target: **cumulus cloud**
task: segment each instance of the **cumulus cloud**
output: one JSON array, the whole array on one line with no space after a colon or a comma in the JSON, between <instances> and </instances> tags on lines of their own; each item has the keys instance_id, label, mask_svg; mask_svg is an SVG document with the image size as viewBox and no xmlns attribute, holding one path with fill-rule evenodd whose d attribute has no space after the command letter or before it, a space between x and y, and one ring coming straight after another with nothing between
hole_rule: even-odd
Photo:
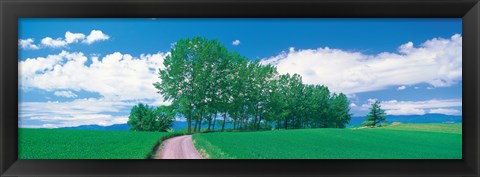
<instances>
[{"instance_id":1,"label":"cumulus cloud","mask_svg":"<svg viewBox=\"0 0 480 177\"><path fill-rule=\"evenodd\" d=\"M87 65L88 58L81 52L69 52L63 51L56 55L50 55L46 57L31 58L19 62L20 82L20 86L25 89L34 88L50 91L66 90L79 91L84 91L97 93L107 99L124 100L149 99L156 99L152 96L158 96L152 83L159 81L158 76L158 69L163 67L163 60L169 53L161 53L142 55L136 58L128 54L124 54L117 52L107 55L100 59L95 56L91 57L91 63Z\"/></svg>"},{"instance_id":2,"label":"cumulus cloud","mask_svg":"<svg viewBox=\"0 0 480 177\"><path fill-rule=\"evenodd\" d=\"M402 90L406 89L406 86L401 86L396 89L398 90Z\"/></svg>"},{"instance_id":3,"label":"cumulus cloud","mask_svg":"<svg viewBox=\"0 0 480 177\"><path fill-rule=\"evenodd\" d=\"M400 85L412 85L420 83L425 83L429 84L433 87L447 87L457 83L462 80L462 38L460 34L456 34L447 39L441 38L436 38L428 40L416 47L411 41L398 47L398 51L393 53L385 52L374 55L369 55L359 52L355 52L339 49L325 48L297 50L290 48L288 52L283 52L279 55L268 58L262 59L261 63L275 65L281 74L289 73L291 74L296 73L301 75L304 82L308 84L320 84L328 86L332 91L350 94L380 90Z\"/></svg>"},{"instance_id":4,"label":"cumulus cloud","mask_svg":"<svg viewBox=\"0 0 480 177\"><path fill-rule=\"evenodd\" d=\"M126 122L131 107L140 102L154 106L167 105L172 103L163 100L162 96L158 94L152 83L159 81L158 74L158 68L164 68L163 60L170 53L143 54L137 57L117 52L101 57L96 56L88 57L80 52L71 52L63 51L58 54L35 58L30 58L19 62L19 87L26 90L33 88L51 92L57 96L71 98L79 98L74 92L84 92L98 93L101 97L88 99L80 98L72 101L62 102L24 102L20 104L21 127L59 127L83 125L89 124L108 125ZM119 116L113 116L112 112ZM38 122L32 124L32 120Z\"/></svg>"},{"instance_id":5,"label":"cumulus cloud","mask_svg":"<svg viewBox=\"0 0 480 177\"><path fill-rule=\"evenodd\" d=\"M53 39L50 37L46 37L41 40L41 43L43 46L55 48L68 46L67 45L67 42L61 38Z\"/></svg>"},{"instance_id":6,"label":"cumulus cloud","mask_svg":"<svg viewBox=\"0 0 480 177\"><path fill-rule=\"evenodd\" d=\"M18 40L18 45L23 49L37 49L49 47L50 48L58 48L67 47L69 43L70 44L75 43L79 43L79 42L87 44L91 44L95 42L107 40L111 37L104 33L100 30L92 30L89 35L86 35L82 33L73 33L69 31L65 32L64 38L58 37L60 38L45 37L41 40L40 44L34 44L34 40L30 38L26 39L22 39Z\"/></svg>"},{"instance_id":7,"label":"cumulus cloud","mask_svg":"<svg viewBox=\"0 0 480 177\"><path fill-rule=\"evenodd\" d=\"M72 43L81 41L85 39L85 35L81 33L72 33L69 31L67 31L65 35L65 41L68 43Z\"/></svg>"},{"instance_id":8,"label":"cumulus cloud","mask_svg":"<svg viewBox=\"0 0 480 177\"><path fill-rule=\"evenodd\" d=\"M55 91L54 94L56 96L70 98L74 98L78 97L76 94L70 91Z\"/></svg>"},{"instance_id":9,"label":"cumulus cloud","mask_svg":"<svg viewBox=\"0 0 480 177\"><path fill-rule=\"evenodd\" d=\"M350 103L349 107L352 108L356 107L358 106L354 103Z\"/></svg>"},{"instance_id":10,"label":"cumulus cloud","mask_svg":"<svg viewBox=\"0 0 480 177\"><path fill-rule=\"evenodd\" d=\"M27 50L29 49L36 50L40 48L38 46L34 44L34 39L30 38L26 39L19 39L18 42L18 46L23 49L27 49Z\"/></svg>"},{"instance_id":11,"label":"cumulus cloud","mask_svg":"<svg viewBox=\"0 0 480 177\"><path fill-rule=\"evenodd\" d=\"M232 45L236 46L240 45L240 41L238 40L234 40L233 42L232 40Z\"/></svg>"},{"instance_id":12,"label":"cumulus cloud","mask_svg":"<svg viewBox=\"0 0 480 177\"><path fill-rule=\"evenodd\" d=\"M103 31L97 30L92 30L91 32L86 38L83 42L89 44L93 43L93 42L106 40L110 38L110 37L102 32Z\"/></svg>"},{"instance_id":13,"label":"cumulus cloud","mask_svg":"<svg viewBox=\"0 0 480 177\"><path fill-rule=\"evenodd\" d=\"M462 99L431 99L433 100L415 101L400 101L396 100L382 101L380 102L381 108L385 110L387 114L392 115L422 115L428 113L436 113L452 115L461 115L461 111L454 109L462 106ZM370 106L378 99L371 99L373 98L367 100L367 102L357 109L362 110L369 110Z\"/></svg>"}]
</instances>

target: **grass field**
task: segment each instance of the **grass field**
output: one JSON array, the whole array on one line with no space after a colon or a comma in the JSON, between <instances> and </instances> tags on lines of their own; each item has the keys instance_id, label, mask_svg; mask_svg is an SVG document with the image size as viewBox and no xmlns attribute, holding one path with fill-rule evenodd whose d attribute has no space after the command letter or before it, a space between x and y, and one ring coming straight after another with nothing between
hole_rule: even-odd
<instances>
[{"instance_id":1,"label":"grass field","mask_svg":"<svg viewBox=\"0 0 480 177\"><path fill-rule=\"evenodd\" d=\"M351 129L309 129L254 132L237 132L217 133L195 134L193 138L196 148L200 151L202 155L208 158L247 159L462 159L462 145L461 124L400 124L379 128Z\"/></svg>"},{"instance_id":2,"label":"grass field","mask_svg":"<svg viewBox=\"0 0 480 177\"><path fill-rule=\"evenodd\" d=\"M171 133L153 132L112 131L78 130L39 129L25 129L21 128L19 131L19 159L144 159L148 157L156 144L160 141L162 137L171 136Z\"/></svg>"}]
</instances>

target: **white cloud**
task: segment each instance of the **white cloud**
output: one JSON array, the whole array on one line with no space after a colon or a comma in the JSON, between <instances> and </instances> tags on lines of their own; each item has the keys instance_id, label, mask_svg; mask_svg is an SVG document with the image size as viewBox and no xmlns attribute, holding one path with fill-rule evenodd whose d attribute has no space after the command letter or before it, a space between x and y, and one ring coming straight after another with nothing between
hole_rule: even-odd
<instances>
[{"instance_id":1,"label":"white cloud","mask_svg":"<svg viewBox=\"0 0 480 177\"><path fill-rule=\"evenodd\" d=\"M83 125L89 124L108 125L126 122L131 107L140 102L154 106L172 104L163 100L162 96L158 94L152 83L159 81L158 74L158 69L163 67L163 60L170 53L143 54L138 57L134 57L128 54L123 54L116 52L100 58L98 56L86 57L83 53L62 51L58 54L45 57L31 58L19 62L19 86L23 89L35 88L51 92L57 96L75 98L79 97L73 91L77 92L86 91L100 94L100 98L78 99L68 102L21 102L20 117L22 127L59 127ZM111 112L118 113L119 116L113 116ZM32 124L31 121L38 121Z\"/></svg>"},{"instance_id":2,"label":"white cloud","mask_svg":"<svg viewBox=\"0 0 480 177\"><path fill-rule=\"evenodd\" d=\"M354 103L350 103L349 107L351 108L356 107L358 106Z\"/></svg>"},{"instance_id":3,"label":"white cloud","mask_svg":"<svg viewBox=\"0 0 480 177\"><path fill-rule=\"evenodd\" d=\"M55 91L54 94L56 96L70 98L75 98L79 96L74 93L70 91Z\"/></svg>"},{"instance_id":4,"label":"white cloud","mask_svg":"<svg viewBox=\"0 0 480 177\"><path fill-rule=\"evenodd\" d=\"M40 48L32 42L34 42L34 39L30 38L26 39L19 39L18 42L18 46L24 49L29 49L36 50Z\"/></svg>"},{"instance_id":5,"label":"white cloud","mask_svg":"<svg viewBox=\"0 0 480 177\"><path fill-rule=\"evenodd\" d=\"M406 89L406 86L401 86L396 89L398 90L402 90Z\"/></svg>"},{"instance_id":6,"label":"white cloud","mask_svg":"<svg viewBox=\"0 0 480 177\"><path fill-rule=\"evenodd\" d=\"M387 114L392 115L422 115L428 113L433 113L450 114L448 115L457 114L462 114L459 110L453 108L462 106L462 99L444 99L442 100L434 99L431 100L417 101L399 101L395 100L383 101L380 102L381 108L385 110ZM367 103L362 105L358 110L369 110L370 106L378 99L368 99Z\"/></svg>"},{"instance_id":7,"label":"white cloud","mask_svg":"<svg viewBox=\"0 0 480 177\"><path fill-rule=\"evenodd\" d=\"M64 38L59 37L59 38L54 39L51 37L45 37L42 39L40 44L34 44L34 40L30 38L26 39L22 39L18 40L18 44L21 48L26 49L38 49L48 47L52 48L56 48L67 47L69 43L70 44L74 43L83 42L81 43L91 44L95 42L100 41L108 40L110 37L106 34L104 33L100 30L92 30L88 36L82 33L73 33L69 31L66 32Z\"/></svg>"},{"instance_id":8,"label":"white cloud","mask_svg":"<svg viewBox=\"0 0 480 177\"><path fill-rule=\"evenodd\" d=\"M72 33L69 31L68 30L65 34L65 41L68 43L75 43L81 41L85 39L85 35L81 33Z\"/></svg>"},{"instance_id":9,"label":"white cloud","mask_svg":"<svg viewBox=\"0 0 480 177\"><path fill-rule=\"evenodd\" d=\"M123 100L157 99L161 97L151 83L159 81L158 74L158 69L163 67L163 60L169 53L162 53L143 55L137 58L135 58L128 54L122 54L117 52L107 55L100 59L95 56L91 57L91 64L87 65L88 58L81 52L71 53L63 51L57 55L50 55L45 58L41 57L28 59L24 61L19 62L20 80L20 86L25 89L34 88L50 91L66 90L94 92L99 94L106 99Z\"/></svg>"},{"instance_id":10,"label":"white cloud","mask_svg":"<svg viewBox=\"0 0 480 177\"><path fill-rule=\"evenodd\" d=\"M46 37L41 40L41 44L48 47L56 48L63 47L67 46L67 42L60 38L54 39L53 39L50 37Z\"/></svg>"},{"instance_id":11,"label":"white cloud","mask_svg":"<svg viewBox=\"0 0 480 177\"><path fill-rule=\"evenodd\" d=\"M349 94L380 90L400 85L414 85L420 83L427 83L434 87L447 87L457 83L462 80L462 39L461 35L457 34L448 39L436 38L424 42L417 47L414 47L413 43L409 42L400 46L397 53L391 53L385 52L375 55L371 55L338 49L325 48L298 50L290 48L288 52L283 52L276 56L261 60L263 64L271 64L277 66L278 70L281 74L289 73L291 74L296 73L301 75L304 82L308 84L320 84L328 86L331 91Z\"/></svg>"},{"instance_id":12,"label":"white cloud","mask_svg":"<svg viewBox=\"0 0 480 177\"><path fill-rule=\"evenodd\" d=\"M382 108L387 109L411 108L419 108L423 109L438 108L453 107L457 107L462 106L462 100L460 99L445 99L441 100L433 99L432 100L420 101L396 101L398 100L382 101L381 104Z\"/></svg>"},{"instance_id":13,"label":"white cloud","mask_svg":"<svg viewBox=\"0 0 480 177\"><path fill-rule=\"evenodd\" d=\"M105 40L109 39L110 37L102 32L103 31L97 30L92 30L90 33L83 42L89 44L93 43L93 42Z\"/></svg>"},{"instance_id":14,"label":"white cloud","mask_svg":"<svg viewBox=\"0 0 480 177\"><path fill-rule=\"evenodd\" d=\"M445 114L448 115L460 115L463 113L459 110L455 109L447 109L439 108L437 109L432 109L428 112L431 113Z\"/></svg>"},{"instance_id":15,"label":"white cloud","mask_svg":"<svg viewBox=\"0 0 480 177\"><path fill-rule=\"evenodd\" d=\"M386 114L391 115L423 115L427 112L423 109L407 108L399 108L401 109L397 109L385 110Z\"/></svg>"},{"instance_id":16,"label":"white cloud","mask_svg":"<svg viewBox=\"0 0 480 177\"><path fill-rule=\"evenodd\" d=\"M234 40L233 42L232 40L232 45L237 46L241 43L240 42L239 40Z\"/></svg>"},{"instance_id":17,"label":"white cloud","mask_svg":"<svg viewBox=\"0 0 480 177\"><path fill-rule=\"evenodd\" d=\"M103 99L98 99L91 98L87 99L80 99L68 102L24 102L19 104L20 118L19 127L42 128L53 128L74 126L94 124L105 126L115 124L126 123L128 119L128 108L134 105L135 103L116 101L111 101ZM32 124L28 121L32 121L43 122L40 124ZM122 116L113 116L112 113L118 113ZM127 108L127 112L125 112L125 108Z\"/></svg>"},{"instance_id":18,"label":"white cloud","mask_svg":"<svg viewBox=\"0 0 480 177\"><path fill-rule=\"evenodd\" d=\"M19 76L20 85L24 85L22 84L27 83L33 82L29 79L33 79L36 75L38 73L44 72L48 70L52 70L55 65L65 58L69 58L70 60L73 56L70 53L63 51L60 54L56 55L48 55L47 57L29 58L24 61L19 62L19 66L18 67L20 75Z\"/></svg>"}]
</instances>

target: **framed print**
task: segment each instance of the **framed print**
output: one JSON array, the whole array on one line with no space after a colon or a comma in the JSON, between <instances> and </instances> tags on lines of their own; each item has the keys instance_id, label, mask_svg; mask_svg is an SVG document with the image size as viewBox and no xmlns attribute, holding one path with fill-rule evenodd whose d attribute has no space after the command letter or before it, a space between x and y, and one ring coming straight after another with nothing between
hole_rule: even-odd
<instances>
[{"instance_id":1,"label":"framed print","mask_svg":"<svg viewBox=\"0 0 480 177\"><path fill-rule=\"evenodd\" d=\"M1 1L2 28L0 113L1 117L1 176L10 176L218 176L478 176L478 127L479 7L478 1L318 1L144 1L73 1Z\"/></svg>"}]
</instances>

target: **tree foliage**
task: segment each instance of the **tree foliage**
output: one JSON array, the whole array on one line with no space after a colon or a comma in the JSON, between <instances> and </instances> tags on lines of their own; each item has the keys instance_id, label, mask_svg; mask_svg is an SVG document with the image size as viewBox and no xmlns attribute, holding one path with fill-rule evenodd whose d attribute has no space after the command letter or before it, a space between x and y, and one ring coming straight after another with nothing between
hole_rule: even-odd
<instances>
[{"instance_id":1,"label":"tree foliage","mask_svg":"<svg viewBox=\"0 0 480 177\"><path fill-rule=\"evenodd\" d=\"M362 123L362 125L367 126L373 127L377 126L381 126L381 124L383 124L387 122L386 118L386 114L384 110L382 109L381 108L380 103L381 102L377 101L373 103L369 113L368 113L366 117L366 121Z\"/></svg>"},{"instance_id":2,"label":"tree foliage","mask_svg":"<svg viewBox=\"0 0 480 177\"><path fill-rule=\"evenodd\" d=\"M276 67L256 61L251 61L235 52L229 52L220 42L199 37L194 38L179 40L171 50L170 55L165 58L164 63L165 68L159 69L159 77L162 81L153 84L165 100L170 100L178 113L187 119L188 133L197 132L202 129L202 125L206 125L207 130L214 130L216 126L221 126L221 130L225 131L225 122L233 122L233 129L251 130L268 129L274 128L279 129L312 128L329 127L344 128L350 119L349 108L349 102L344 94L331 94L326 86L318 85L308 85L303 83L300 74L288 74L282 75L278 73ZM216 125L219 120L222 124Z\"/></svg>"},{"instance_id":3,"label":"tree foliage","mask_svg":"<svg viewBox=\"0 0 480 177\"><path fill-rule=\"evenodd\" d=\"M126 123L130 126L130 130L135 131L150 131L165 132L171 127L174 120L174 116L175 114L172 108L168 106L161 106L156 108L140 103L134 106L131 110L128 122Z\"/></svg>"}]
</instances>

